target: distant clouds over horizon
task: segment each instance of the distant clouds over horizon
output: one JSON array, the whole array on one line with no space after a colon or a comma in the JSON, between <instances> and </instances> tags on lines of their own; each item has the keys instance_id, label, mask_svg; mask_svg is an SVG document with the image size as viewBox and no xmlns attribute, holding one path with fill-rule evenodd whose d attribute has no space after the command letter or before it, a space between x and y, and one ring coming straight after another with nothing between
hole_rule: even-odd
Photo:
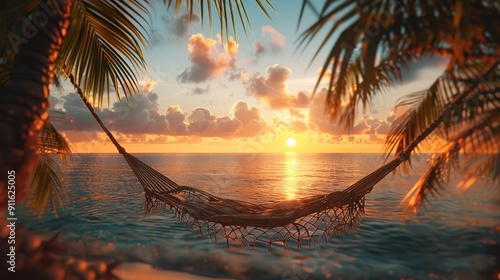
<instances>
[{"instance_id":1,"label":"distant clouds over horizon","mask_svg":"<svg viewBox=\"0 0 500 280\"><path fill-rule=\"evenodd\" d=\"M270 135L284 135L303 134L316 141L335 144L344 143L355 143L359 141L366 143L381 143L395 116L390 114L385 120L377 119L367 115L363 116L350 132L346 132L343 128L331 123L324 113L324 99L326 95L326 89L321 90L312 99L304 93L299 92L297 96L291 97L283 84L287 77L288 68L277 65L268 68L266 76L254 76L255 83L260 83L250 95L255 96L262 102L271 106L276 106L287 115L266 120L258 107L249 105L247 101L236 101L228 110L228 114L220 116L212 114L210 108L196 106L189 112L183 110L179 105L172 105L167 108L162 108L158 102L158 94L145 91L152 89L155 81L145 80L142 92L134 96L129 103L123 102L114 102L109 110L94 108L109 129L120 136L125 143L148 143L152 141L156 143L161 143L160 139L167 139L172 142L173 137L177 137L177 142L190 143L194 137L232 139L256 139L261 136ZM52 106L58 110L65 113L70 121L67 125L56 124L57 128L67 133L71 141L76 142L89 141L102 131L76 93L70 93L59 97L51 96ZM304 94L304 102L296 103L300 94ZM355 135L365 135L370 137L361 139ZM264 90L258 87L269 87Z\"/></svg>"}]
</instances>

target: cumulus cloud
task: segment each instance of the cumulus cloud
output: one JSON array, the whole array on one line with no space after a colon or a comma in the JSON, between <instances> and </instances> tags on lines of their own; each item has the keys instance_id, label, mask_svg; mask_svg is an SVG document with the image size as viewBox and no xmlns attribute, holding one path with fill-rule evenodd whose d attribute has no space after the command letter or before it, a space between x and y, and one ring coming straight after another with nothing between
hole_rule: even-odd
<instances>
[{"instance_id":1,"label":"cumulus cloud","mask_svg":"<svg viewBox=\"0 0 500 280\"><path fill-rule=\"evenodd\" d=\"M195 108L192 112L188 119L189 124L188 127L190 134L217 137L231 136L235 133L241 128L242 124L238 119L227 116L219 117L212 115L208 109L204 108Z\"/></svg>"},{"instance_id":2,"label":"cumulus cloud","mask_svg":"<svg viewBox=\"0 0 500 280\"><path fill-rule=\"evenodd\" d=\"M184 135L188 134L187 131L187 125L184 121L185 117L185 114L178 105L173 105L175 106L170 106L168 109L165 117L167 121L168 127L168 131L173 135Z\"/></svg>"},{"instance_id":3,"label":"cumulus cloud","mask_svg":"<svg viewBox=\"0 0 500 280\"><path fill-rule=\"evenodd\" d=\"M295 96L290 94L287 87L287 80L292 71L288 68L277 64L272 66L267 67L265 76L261 76L260 74L255 72L250 75L243 73L242 78L243 83L247 90L248 94L267 104L272 109L299 108L306 108L309 104L309 97L307 93L303 91L298 92Z\"/></svg>"},{"instance_id":4,"label":"cumulus cloud","mask_svg":"<svg viewBox=\"0 0 500 280\"><path fill-rule=\"evenodd\" d=\"M152 92L152 91L156 85L157 84L154 80L149 78L145 78L144 80L143 91L147 93Z\"/></svg>"},{"instance_id":5,"label":"cumulus cloud","mask_svg":"<svg viewBox=\"0 0 500 280\"><path fill-rule=\"evenodd\" d=\"M284 48L286 44L286 37L272 27L268 25L262 27L261 32L261 40L255 40L253 44L253 49L252 56L254 57L253 62L256 62L260 57L269 53L277 54L281 52Z\"/></svg>"},{"instance_id":6,"label":"cumulus cloud","mask_svg":"<svg viewBox=\"0 0 500 280\"><path fill-rule=\"evenodd\" d=\"M385 119L381 119L375 118L369 115L364 115L361 119L360 123L353 127L352 133L357 134L367 134L372 135L381 134L385 134L389 133L391 124L395 120L395 115L391 112Z\"/></svg>"},{"instance_id":7,"label":"cumulus cloud","mask_svg":"<svg viewBox=\"0 0 500 280\"><path fill-rule=\"evenodd\" d=\"M375 118L370 115L366 115L362 116L359 122L351 129L347 132L342 126L338 126L335 122L330 122L329 117L325 112L324 101L326 97L327 91L324 87L322 90L315 95L309 108L308 121L309 119L308 126L314 131L321 133L326 133L334 135L373 135L362 141L372 143L379 142L383 137L379 135L384 135L388 133L392 122L394 121L395 117L394 113L392 112L384 119ZM350 136L346 139L350 142L354 141L354 139L349 139Z\"/></svg>"},{"instance_id":8,"label":"cumulus cloud","mask_svg":"<svg viewBox=\"0 0 500 280\"><path fill-rule=\"evenodd\" d=\"M94 109L103 121L107 127L113 130L125 133L136 134L152 133L159 134L166 133L167 125L164 115L159 113L157 104L158 96L154 93L147 94L139 93L129 100L129 104L125 103L115 102L110 109L100 109L96 107ZM70 93L61 97L62 107L67 116L70 121L70 126L64 126L60 128L64 130L87 131L101 131L95 120L81 100L79 95L75 93Z\"/></svg>"},{"instance_id":9,"label":"cumulus cloud","mask_svg":"<svg viewBox=\"0 0 500 280\"><path fill-rule=\"evenodd\" d=\"M114 103L110 109L93 108L109 129L118 135L122 134L138 136L149 135L189 136L230 138L237 137L253 137L265 132L267 124L256 107L252 107L243 101L237 102L232 108L229 115L223 116L212 115L209 109L200 107L196 108L190 113L184 112L178 105L170 106L165 113L159 112L158 97L156 93L139 93L128 103ZM81 142L80 136L84 135L83 139L87 139L89 134L94 136L98 132L102 131L81 100L78 94L71 93L61 97L56 101L61 103L65 113L71 121L70 125L58 124L59 129L67 132L75 142Z\"/></svg>"},{"instance_id":10,"label":"cumulus cloud","mask_svg":"<svg viewBox=\"0 0 500 280\"><path fill-rule=\"evenodd\" d=\"M286 37L279 32L271 26L267 25L264 25L261 30L263 39L264 38L269 37L270 39L270 44L271 48L274 52L278 52L282 50L285 46Z\"/></svg>"},{"instance_id":11,"label":"cumulus cloud","mask_svg":"<svg viewBox=\"0 0 500 280\"><path fill-rule=\"evenodd\" d=\"M343 135L345 132L345 130L334 123L330 122L329 117L325 113L324 106L324 102L327 93L327 89L323 88L317 93L314 96L309 107L308 122L309 127L314 131L320 133L326 133L334 135Z\"/></svg>"},{"instance_id":12,"label":"cumulus cloud","mask_svg":"<svg viewBox=\"0 0 500 280\"><path fill-rule=\"evenodd\" d=\"M261 115L259 110L255 107L249 107L247 103L243 101L238 101L233 107L231 111L235 118L239 120L242 124L242 130L238 131L238 135L241 136L250 137L259 135L266 127L268 125Z\"/></svg>"},{"instance_id":13,"label":"cumulus cloud","mask_svg":"<svg viewBox=\"0 0 500 280\"><path fill-rule=\"evenodd\" d=\"M221 43L217 41L209 38L205 38L202 34L195 34L190 37L188 48L190 55L191 66L183 71L181 74L177 76L177 81L180 83L201 83L225 73L229 69L236 69L235 63L238 52L239 45L230 37L221 52L217 47Z\"/></svg>"},{"instance_id":14,"label":"cumulus cloud","mask_svg":"<svg viewBox=\"0 0 500 280\"><path fill-rule=\"evenodd\" d=\"M191 28L194 23L198 23L200 21L200 17L195 13L191 15L187 12L176 18L175 19L170 29L173 35L174 35L178 38L186 38L190 32Z\"/></svg>"}]
</instances>

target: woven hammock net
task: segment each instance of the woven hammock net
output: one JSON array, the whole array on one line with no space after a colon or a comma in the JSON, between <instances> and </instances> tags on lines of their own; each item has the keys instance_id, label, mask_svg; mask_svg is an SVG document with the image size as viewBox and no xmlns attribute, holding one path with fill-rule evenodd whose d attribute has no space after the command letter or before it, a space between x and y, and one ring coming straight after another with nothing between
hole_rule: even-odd
<instances>
[{"instance_id":1,"label":"woven hammock net","mask_svg":"<svg viewBox=\"0 0 500 280\"><path fill-rule=\"evenodd\" d=\"M282 244L286 249L292 243L299 249L305 241L309 246L319 241L327 242L335 235L347 232L355 233L365 206L365 195L371 191L373 186L400 164L401 160L397 158L344 190L292 200L288 200L259 204L238 200L221 198L199 189L179 185L143 162L124 151L123 155L143 186L146 198L144 205L147 213L163 210L170 210L178 220L185 223L203 236L207 236L215 241L225 241L229 247L231 242L238 242L255 249L256 243L261 242L267 244L269 251L274 243Z\"/></svg>"},{"instance_id":2,"label":"woven hammock net","mask_svg":"<svg viewBox=\"0 0 500 280\"><path fill-rule=\"evenodd\" d=\"M377 183L398 166L408 157L409 152L402 154L342 191L334 191L326 194L316 195L298 199L259 204L238 200L221 198L200 189L179 185L132 155L126 152L103 123L74 81L72 76L69 77L89 110L109 138L124 157L144 188L145 198L144 206L147 214L155 211L170 210L180 222L184 222L189 227L203 236L208 237L215 241L225 241L229 247L231 242L241 243L254 249L258 243L266 243L270 251L272 244L281 244L286 248L293 242L298 249L305 243L310 246L319 241L328 242L333 236L347 232L355 233L361 217L364 213L365 195L369 193Z\"/></svg>"}]
</instances>

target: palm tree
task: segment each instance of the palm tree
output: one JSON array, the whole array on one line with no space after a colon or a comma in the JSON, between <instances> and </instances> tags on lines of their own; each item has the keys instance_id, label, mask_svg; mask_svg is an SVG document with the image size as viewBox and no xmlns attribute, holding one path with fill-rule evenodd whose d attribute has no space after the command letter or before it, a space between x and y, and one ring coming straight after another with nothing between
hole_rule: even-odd
<instances>
[{"instance_id":1,"label":"palm tree","mask_svg":"<svg viewBox=\"0 0 500 280\"><path fill-rule=\"evenodd\" d=\"M34 176L34 184L41 187L44 183L43 178L51 178L52 194L57 196L60 185L56 169L50 161L52 157L40 152L38 136L44 127L51 132L52 138L57 136L53 127L46 126L49 89L54 77L73 78L75 86L79 86L94 105L102 107L105 95L109 104L109 94L114 90L119 101L121 97L130 98L138 89L137 71L145 69L146 63L143 57L143 51L146 46L148 17L151 6L148 0L51 0L29 1L6 0L0 4L2 22L0 44L0 129L7 136L0 139L0 154L1 170L4 175L12 169L15 173L16 201L21 201L26 197L30 178L34 169L40 172ZM218 14L222 37L228 36L230 26L236 37L236 24L238 18L245 32L251 27L243 1L199 0L202 20L207 13L211 29L213 15ZM163 0L167 8L174 7L176 14L183 3L192 15L195 0ZM5 209L7 205L7 192L9 181L6 175L0 177L0 209ZM40 210L44 201L51 197L49 187L35 190L36 209ZM268 18L267 7L273 8L267 0L254 0ZM59 147L65 152L64 145Z\"/></svg>"},{"instance_id":2,"label":"palm tree","mask_svg":"<svg viewBox=\"0 0 500 280\"><path fill-rule=\"evenodd\" d=\"M325 107L331 118L351 128L360 108L364 110L371 105L374 97L402 79L401 73L411 62L423 57L443 56L449 59L446 69L428 89L413 93L401 99L395 107L409 109L393 122L384 147L388 157L393 153L396 157L410 145L433 147L439 144L442 148L436 149L427 170L405 197L407 208L415 211L429 195L437 193L447 180L452 170L465 174L461 183L462 187L468 187L478 179L484 177L498 184L500 180L500 66L499 62L500 8L497 1L460 0L400 1L383 0L373 1L326 1L316 10L314 1L303 0L299 26L306 8L311 8L318 16L317 20L303 32L299 46L306 46L313 40L326 32L326 37L322 38L313 60L325 49L327 54L315 88L317 90L323 77L328 78L328 91ZM408 172L413 154L403 167L403 171Z\"/></svg>"},{"instance_id":3,"label":"palm tree","mask_svg":"<svg viewBox=\"0 0 500 280\"><path fill-rule=\"evenodd\" d=\"M29 14L39 10L34 4L27 5L26 1L21 1L16 4L12 1L2 2L2 19L8 23L3 25L2 39L0 58L1 70L0 121L0 128L5 135L0 142L2 150L0 158L2 175L0 181L0 203L1 209L5 209L7 202L7 188L15 185L15 197L16 201L22 200L27 194L26 184L37 161L38 135L47 119L48 97L50 81L53 77L53 69L68 25L72 1L58 3L50 7L48 1L41 2L51 12L51 16L39 17L28 17ZM15 180L8 181L7 172L11 173L15 171ZM35 19L38 26L34 24Z\"/></svg>"}]
</instances>

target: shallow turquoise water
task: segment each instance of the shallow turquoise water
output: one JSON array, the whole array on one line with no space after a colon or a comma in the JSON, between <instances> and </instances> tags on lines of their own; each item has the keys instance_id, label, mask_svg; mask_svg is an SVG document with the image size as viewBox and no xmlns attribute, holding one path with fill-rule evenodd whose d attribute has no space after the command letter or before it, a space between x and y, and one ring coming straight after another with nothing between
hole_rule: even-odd
<instances>
[{"instance_id":1,"label":"shallow turquoise water","mask_svg":"<svg viewBox=\"0 0 500 280\"><path fill-rule=\"evenodd\" d=\"M47 234L62 230L69 252L94 257L111 257L126 261L138 261L152 264L161 268L179 270L214 277L231 277L242 279L355 279L363 278L472 279L488 277L494 269L499 267L500 213L500 195L497 188L481 184L464 192L457 191L454 187L448 188L448 195L436 200L417 216L405 221L400 203L404 195L415 182L424 164L416 166L412 176L388 176L367 196L366 211L357 235L340 235L326 244L287 250L275 245L270 253L264 244L254 251L236 244L227 249L225 242L215 243L200 236L175 220L168 211L145 215L141 207L143 200L142 188L121 155L95 154L83 154L78 156L75 164L67 169L65 179L71 204L65 207L59 220L48 214L41 219L29 216L24 210L19 218L30 227ZM345 188L383 163L380 155L352 154L174 154L138 155L138 157L180 184L198 187L219 196L259 202L301 197Z\"/></svg>"}]
</instances>

